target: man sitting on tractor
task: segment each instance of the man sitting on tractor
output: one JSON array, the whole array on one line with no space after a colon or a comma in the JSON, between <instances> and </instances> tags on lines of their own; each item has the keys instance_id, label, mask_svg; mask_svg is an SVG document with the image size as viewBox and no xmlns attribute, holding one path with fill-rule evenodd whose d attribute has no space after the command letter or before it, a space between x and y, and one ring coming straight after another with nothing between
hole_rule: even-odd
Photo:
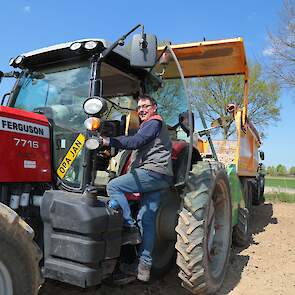
<instances>
[{"instance_id":1,"label":"man sitting on tractor","mask_svg":"<svg viewBox=\"0 0 295 295\"><path fill-rule=\"evenodd\" d=\"M107 192L110 197L110 206L114 208L121 206L124 221L123 240L135 244L140 243L140 235L134 219L132 218L130 208L124 193L141 193L141 207L137 217L137 221L142 237L142 242L137 269L137 278L142 281L148 281L150 277L150 272L152 264L152 254L155 238L155 227L156 213L161 201L161 190L168 187L172 184L172 175L173 177L171 154L172 147L167 128L160 115L157 114L157 104L155 100L148 95L144 94L138 98L138 106L137 110L141 123L139 130L134 136L123 136L107 138L103 138L103 145L129 150L133 150L131 157L131 168L129 172L110 181L107 186Z\"/></svg>"}]
</instances>

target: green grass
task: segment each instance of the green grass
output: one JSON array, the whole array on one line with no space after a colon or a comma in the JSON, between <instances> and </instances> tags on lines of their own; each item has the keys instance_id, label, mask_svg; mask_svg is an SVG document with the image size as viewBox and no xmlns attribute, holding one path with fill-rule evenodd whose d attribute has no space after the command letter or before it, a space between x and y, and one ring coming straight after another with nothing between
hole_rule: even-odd
<instances>
[{"instance_id":1,"label":"green grass","mask_svg":"<svg viewBox=\"0 0 295 295\"><path fill-rule=\"evenodd\" d=\"M281 193L267 193L263 195L267 201L276 202L294 203L295 203L295 194Z\"/></svg>"},{"instance_id":2,"label":"green grass","mask_svg":"<svg viewBox=\"0 0 295 295\"><path fill-rule=\"evenodd\" d=\"M295 178L293 177L273 177L267 176L265 179L265 186L277 187L288 188L295 189Z\"/></svg>"}]
</instances>

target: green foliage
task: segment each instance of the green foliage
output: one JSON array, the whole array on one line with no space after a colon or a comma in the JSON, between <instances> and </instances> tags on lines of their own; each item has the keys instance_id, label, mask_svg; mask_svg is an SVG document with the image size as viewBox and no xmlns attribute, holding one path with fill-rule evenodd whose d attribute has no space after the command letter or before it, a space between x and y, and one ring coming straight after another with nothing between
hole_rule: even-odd
<instances>
[{"instance_id":1,"label":"green foliage","mask_svg":"<svg viewBox=\"0 0 295 295\"><path fill-rule=\"evenodd\" d=\"M195 104L203 113L207 121L212 121L218 117L229 115L226 112L226 106L231 103L241 106L243 105L244 81L242 76L222 76L220 77L212 77L197 79L192 79L188 80L188 88L190 95L195 99ZM249 66L249 71L250 69L249 92L248 117L260 132L264 131L267 126L273 122L279 120L280 116L280 108L278 104L279 94L279 88L276 82L268 80L263 77L261 65L257 63ZM225 139L234 133L235 129L233 122L223 129L223 136Z\"/></svg>"},{"instance_id":2,"label":"green foliage","mask_svg":"<svg viewBox=\"0 0 295 295\"><path fill-rule=\"evenodd\" d=\"M294 166L290 168L289 173L290 175L294 175L295 177L295 166Z\"/></svg>"},{"instance_id":3,"label":"green foliage","mask_svg":"<svg viewBox=\"0 0 295 295\"><path fill-rule=\"evenodd\" d=\"M154 92L149 92L152 96L157 102L158 106L158 111L168 125L172 126L178 123L178 115L188 109L184 92L182 80L178 79L173 80L163 80L163 87Z\"/></svg>"},{"instance_id":4,"label":"green foliage","mask_svg":"<svg viewBox=\"0 0 295 295\"><path fill-rule=\"evenodd\" d=\"M266 170L267 175L274 176L276 175L276 167L274 166L268 166Z\"/></svg>"},{"instance_id":5,"label":"green foliage","mask_svg":"<svg viewBox=\"0 0 295 295\"><path fill-rule=\"evenodd\" d=\"M277 165L276 169L277 175L281 175L283 176L287 174L287 170L285 166L281 164Z\"/></svg>"},{"instance_id":6,"label":"green foliage","mask_svg":"<svg viewBox=\"0 0 295 295\"><path fill-rule=\"evenodd\" d=\"M287 168L284 165L280 164L276 166L268 166L266 170L267 175L274 176L285 176L289 175L292 176L294 175L295 177L295 167L291 167L288 172Z\"/></svg>"}]
</instances>

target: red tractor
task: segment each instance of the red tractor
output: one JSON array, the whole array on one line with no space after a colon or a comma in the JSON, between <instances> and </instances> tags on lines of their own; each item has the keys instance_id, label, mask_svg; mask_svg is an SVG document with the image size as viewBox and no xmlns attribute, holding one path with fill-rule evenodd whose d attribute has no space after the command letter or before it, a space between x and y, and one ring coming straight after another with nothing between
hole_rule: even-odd
<instances>
[{"instance_id":1,"label":"red tractor","mask_svg":"<svg viewBox=\"0 0 295 295\"><path fill-rule=\"evenodd\" d=\"M0 136L1 140L0 183L0 295L36 295L44 277L85 288L100 284L104 279L112 277L118 284L117 267L120 262L132 262L136 256L136 248L122 244L122 213L109 207L106 185L109 180L123 173L129 164L129 152L100 146L98 136L132 135L140 125L135 111L138 93L148 93L157 100L160 113L169 125L173 144L174 185L162 192L162 203L157 215L157 235L153 258L153 274L161 275L168 271L177 252L177 263L180 268L179 275L185 287L195 294L213 293L222 285L228 261L231 246L232 226L236 227L238 243L246 243L249 236L247 223L248 217L241 186L232 166L228 173L223 164L213 159L202 159L202 147L195 144L192 105L182 79L200 75L191 68L187 47L199 52L198 46L167 47L157 54L157 44L155 36L143 33L134 35L130 51L124 49L124 40L140 26L138 25L113 44L101 39L86 39L57 45L26 53L12 59L10 64L16 70L9 73L0 72L0 78L13 77L17 80L8 97L8 104L0 106ZM239 39L225 44L210 42L193 59L197 62L212 62L216 57L216 63L224 64L224 48L219 49L220 44L229 47L227 58L236 58L235 44L242 45ZM134 215L140 206L139 195L128 195ZM183 74L174 51L183 57L183 66L189 61L187 71ZM206 67L201 67L202 75L206 75ZM235 74L235 70L231 68L228 72Z\"/></svg>"}]
</instances>

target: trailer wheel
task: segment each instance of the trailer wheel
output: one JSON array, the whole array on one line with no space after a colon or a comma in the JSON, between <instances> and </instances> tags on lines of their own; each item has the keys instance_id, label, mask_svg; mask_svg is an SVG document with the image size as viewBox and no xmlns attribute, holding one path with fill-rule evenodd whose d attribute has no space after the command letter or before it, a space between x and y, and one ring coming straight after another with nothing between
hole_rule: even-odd
<instances>
[{"instance_id":1,"label":"trailer wheel","mask_svg":"<svg viewBox=\"0 0 295 295\"><path fill-rule=\"evenodd\" d=\"M259 205L264 203L265 202L264 193L265 180L264 175L259 174L257 177L257 178L254 185L253 196L253 205Z\"/></svg>"},{"instance_id":2,"label":"trailer wheel","mask_svg":"<svg viewBox=\"0 0 295 295\"><path fill-rule=\"evenodd\" d=\"M265 182L265 175L259 174L258 178L258 182L260 197L263 203L265 200L264 196Z\"/></svg>"},{"instance_id":3,"label":"trailer wheel","mask_svg":"<svg viewBox=\"0 0 295 295\"><path fill-rule=\"evenodd\" d=\"M250 217L252 213L252 206L254 193L255 181L251 178L244 177L243 179L242 177L242 187L245 206L248 210Z\"/></svg>"},{"instance_id":4,"label":"trailer wheel","mask_svg":"<svg viewBox=\"0 0 295 295\"><path fill-rule=\"evenodd\" d=\"M11 295L36 295L42 282L40 273L39 264L41 257L41 252L33 240L34 233L32 229L12 210L8 207L0 203L0 294Z\"/></svg>"},{"instance_id":5,"label":"trailer wheel","mask_svg":"<svg viewBox=\"0 0 295 295\"><path fill-rule=\"evenodd\" d=\"M247 246L249 242L250 237L249 226L249 212L247 208L239 208L238 213L238 221L237 225L234 226L233 231L233 243L238 246L241 247Z\"/></svg>"},{"instance_id":6,"label":"trailer wheel","mask_svg":"<svg viewBox=\"0 0 295 295\"><path fill-rule=\"evenodd\" d=\"M203 162L194 166L187 185L187 192L184 198L184 205L179 215L178 224L176 228L177 236L176 251L177 249L177 264L179 267L179 276L182 281L182 286L194 294L211 294L217 291L221 286L223 282L230 254L232 230L231 221L231 203L229 185L227 176L222 164L215 162Z\"/></svg>"}]
</instances>

